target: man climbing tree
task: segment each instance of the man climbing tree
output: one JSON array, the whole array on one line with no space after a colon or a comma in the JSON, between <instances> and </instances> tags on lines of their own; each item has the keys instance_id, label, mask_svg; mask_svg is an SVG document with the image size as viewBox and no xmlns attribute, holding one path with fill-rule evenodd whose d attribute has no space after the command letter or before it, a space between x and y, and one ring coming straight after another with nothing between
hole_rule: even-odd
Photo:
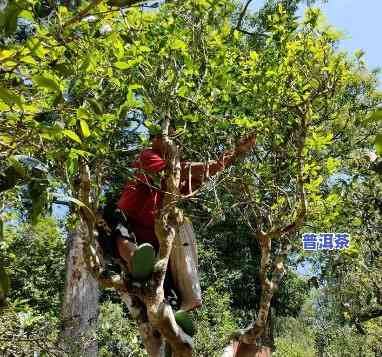
<instances>
[{"instance_id":1,"label":"man climbing tree","mask_svg":"<svg viewBox=\"0 0 382 357\"><path fill-rule=\"evenodd\" d=\"M161 175L167 166L164 158L162 135L156 134L151 136L151 148L143 150L132 166L137 169L134 180L127 183L117 205L117 209L115 213L112 239L116 249L116 255L123 259L133 277L139 280L147 280L153 272L155 260L155 254L159 248L159 243L155 233L155 215L161 207L163 194L167 190ZM165 285L167 292L167 297L173 287L177 290L181 297L181 310L188 311L200 307L202 302L197 267L196 248L192 228L189 224L189 230L179 230L178 239L181 243L174 246L170 261L170 270L167 274L167 281ZM234 162L237 157L248 152L255 145L256 135L252 133L238 143L235 149L224 152L220 159L204 163L183 161L181 163L180 193L185 196L190 195L204 183L208 177L212 176Z\"/></svg>"}]
</instances>

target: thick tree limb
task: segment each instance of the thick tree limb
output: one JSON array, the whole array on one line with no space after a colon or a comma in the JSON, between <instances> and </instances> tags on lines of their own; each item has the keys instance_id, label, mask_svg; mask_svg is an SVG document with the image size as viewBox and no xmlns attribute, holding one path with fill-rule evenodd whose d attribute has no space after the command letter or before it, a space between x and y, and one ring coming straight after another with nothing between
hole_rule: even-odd
<instances>
[{"instance_id":1,"label":"thick tree limb","mask_svg":"<svg viewBox=\"0 0 382 357\"><path fill-rule=\"evenodd\" d=\"M86 8L81 11L76 15L70 19L65 23L62 26L64 29L76 23L88 15L91 10L100 4L103 0L95 0L89 4Z\"/></svg>"},{"instance_id":2,"label":"thick tree limb","mask_svg":"<svg viewBox=\"0 0 382 357\"><path fill-rule=\"evenodd\" d=\"M239 341L248 344L256 344L257 340L263 333L266 326L272 298L286 272L285 270L284 263L286 257L291 248L291 246L287 240L282 240L280 251L274 259L273 267L271 267L271 250L272 238L281 238L287 234L294 232L304 222L307 211L307 207L303 179L304 162L303 153L307 132L306 117L304 116L301 123L301 132L298 139L297 154L298 162L297 185L297 191L300 204L299 210L295 221L285 227L271 230L267 233L261 231L258 226L256 237L259 242L261 253L261 259L259 275L261 286L261 290L260 305L257 318L254 324L246 329L239 331L236 337ZM272 279L268 279L268 274L272 269Z\"/></svg>"},{"instance_id":3,"label":"thick tree limb","mask_svg":"<svg viewBox=\"0 0 382 357\"><path fill-rule=\"evenodd\" d=\"M261 253L260 271L259 274L261 286L261 290L260 305L257 318L254 325L244 330L239 331L238 336L239 341L248 344L256 344L256 340L264 331L267 321L269 311L274 289L274 282L268 279L267 274L269 272L271 263L271 241L270 236L259 231L257 238L259 242Z\"/></svg>"},{"instance_id":4,"label":"thick tree limb","mask_svg":"<svg viewBox=\"0 0 382 357\"><path fill-rule=\"evenodd\" d=\"M235 29L237 30L241 30L241 26L246 13L249 6L252 1L253 0L247 0L244 6L243 7L238 19L238 22Z\"/></svg>"},{"instance_id":5,"label":"thick tree limb","mask_svg":"<svg viewBox=\"0 0 382 357\"><path fill-rule=\"evenodd\" d=\"M163 123L162 131L165 159L168 164L165 181L166 190L171 194L165 193L163 199L163 206L155 222L155 231L160 244L159 255L159 260L155 268L155 272L152 280L153 284L151 291L144 294L143 299L146 305L149 321L155 326L171 345L175 356L184 357L192 355L192 339L183 332L176 323L171 307L163 302L164 298L163 284L173 243L178 225L182 222L183 218L182 212L176 208L177 198L179 194L180 173L181 167L180 162L180 158L177 146L169 138L170 117L167 115Z\"/></svg>"},{"instance_id":6,"label":"thick tree limb","mask_svg":"<svg viewBox=\"0 0 382 357\"><path fill-rule=\"evenodd\" d=\"M382 307L372 307L374 308L370 308L365 311L360 312L360 314L357 314L357 317L360 322L365 322L371 319L377 318L382 316Z\"/></svg>"},{"instance_id":7,"label":"thick tree limb","mask_svg":"<svg viewBox=\"0 0 382 357\"><path fill-rule=\"evenodd\" d=\"M62 26L64 29L76 23L84 18L89 15L90 11L94 8L98 6L103 0L93 0L90 4L76 15L70 19L65 23ZM142 2L141 0L137 1L138 0L132 0L127 2L123 6L126 7L134 5Z\"/></svg>"},{"instance_id":8,"label":"thick tree limb","mask_svg":"<svg viewBox=\"0 0 382 357\"><path fill-rule=\"evenodd\" d=\"M192 351L193 345L192 338L189 336L177 325L171 306L163 302L159 306L154 316L149 311L149 318L158 329L161 333L171 345L175 355L178 357L188 357L192 355Z\"/></svg>"},{"instance_id":9,"label":"thick tree limb","mask_svg":"<svg viewBox=\"0 0 382 357\"><path fill-rule=\"evenodd\" d=\"M306 115L302 119L301 132L299 136L297 152L298 165L297 182L297 187L298 197L300 202L300 206L295 221L288 225L282 228L273 229L268 233L273 237L283 237L284 235L292 233L298 229L302 225L305 220L307 209L306 195L305 192L303 176L304 168L304 160L303 153L307 132Z\"/></svg>"}]
</instances>

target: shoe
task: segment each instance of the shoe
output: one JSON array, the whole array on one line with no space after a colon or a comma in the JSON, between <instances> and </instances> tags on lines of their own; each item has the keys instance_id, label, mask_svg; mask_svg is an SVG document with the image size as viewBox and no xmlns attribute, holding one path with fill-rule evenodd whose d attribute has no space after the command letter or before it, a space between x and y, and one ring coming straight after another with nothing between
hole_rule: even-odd
<instances>
[{"instance_id":1,"label":"shoe","mask_svg":"<svg viewBox=\"0 0 382 357\"><path fill-rule=\"evenodd\" d=\"M155 258L156 256L154 248L151 244L145 243L137 248L132 259L132 268L131 275L134 280L143 281L148 280L151 276L154 270Z\"/></svg>"},{"instance_id":2,"label":"shoe","mask_svg":"<svg viewBox=\"0 0 382 357\"><path fill-rule=\"evenodd\" d=\"M195 328L191 315L187 312L182 310L178 310L175 314L175 318L176 322L182 329L185 333L192 337L195 333ZM167 341L165 344L165 357L172 357L172 350L170 345Z\"/></svg>"},{"instance_id":3,"label":"shoe","mask_svg":"<svg viewBox=\"0 0 382 357\"><path fill-rule=\"evenodd\" d=\"M187 312L183 310L178 310L175 314L175 319L178 325L182 328L185 333L192 337L195 333L195 328L193 320L190 313Z\"/></svg>"}]
</instances>

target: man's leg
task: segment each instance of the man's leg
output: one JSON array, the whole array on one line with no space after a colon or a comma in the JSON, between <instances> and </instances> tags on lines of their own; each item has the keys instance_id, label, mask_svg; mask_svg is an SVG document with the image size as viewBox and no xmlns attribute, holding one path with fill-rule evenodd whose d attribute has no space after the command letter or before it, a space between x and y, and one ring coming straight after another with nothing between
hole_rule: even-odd
<instances>
[{"instance_id":1,"label":"man's leg","mask_svg":"<svg viewBox=\"0 0 382 357\"><path fill-rule=\"evenodd\" d=\"M124 260L130 272L132 271L132 259L136 250L137 250L137 246L135 243L131 242L127 239L120 235L116 237L116 244L119 256Z\"/></svg>"},{"instance_id":2,"label":"man's leg","mask_svg":"<svg viewBox=\"0 0 382 357\"><path fill-rule=\"evenodd\" d=\"M133 279L145 281L152 275L156 258L155 248L149 243L138 244L135 234L126 226L121 223L116 228L114 234L114 239L116 251L116 255L124 261Z\"/></svg>"}]
</instances>

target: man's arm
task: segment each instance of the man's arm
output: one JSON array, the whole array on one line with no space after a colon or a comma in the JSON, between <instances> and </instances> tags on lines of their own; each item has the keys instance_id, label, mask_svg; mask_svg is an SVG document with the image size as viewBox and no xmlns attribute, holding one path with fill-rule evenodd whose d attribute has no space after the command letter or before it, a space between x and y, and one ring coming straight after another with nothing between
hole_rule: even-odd
<instances>
[{"instance_id":1,"label":"man's arm","mask_svg":"<svg viewBox=\"0 0 382 357\"><path fill-rule=\"evenodd\" d=\"M246 154L256 145L256 134L252 133L240 141L235 148L224 152L221 158L217 160L212 160L205 163L203 162L181 162L181 193L187 194L200 187L205 180L227 167L233 164L237 158Z\"/></svg>"}]
</instances>

